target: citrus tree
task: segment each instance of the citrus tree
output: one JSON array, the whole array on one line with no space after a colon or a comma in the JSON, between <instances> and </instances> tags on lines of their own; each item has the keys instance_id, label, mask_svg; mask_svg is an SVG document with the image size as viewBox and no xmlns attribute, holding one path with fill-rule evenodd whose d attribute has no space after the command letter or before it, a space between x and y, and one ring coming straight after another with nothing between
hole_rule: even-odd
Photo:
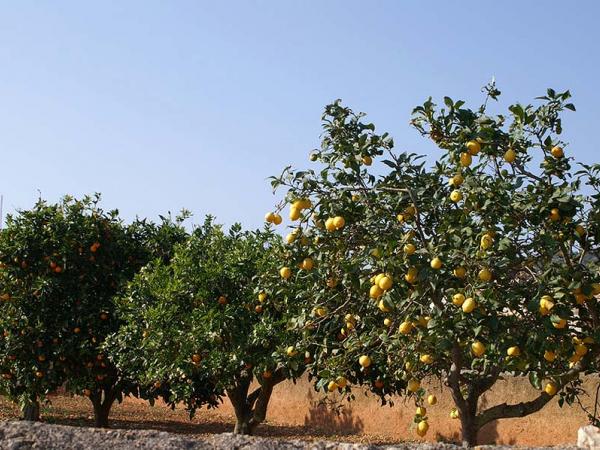
<instances>
[{"instance_id":1,"label":"citrus tree","mask_svg":"<svg viewBox=\"0 0 600 450\"><path fill-rule=\"evenodd\" d=\"M283 259L280 238L271 231L253 232L244 231L236 224L227 233L209 217L201 227L196 228L187 242L178 246L169 265L158 259L141 270L119 302L119 312L126 322L107 343L116 366L136 376L142 386L147 386L150 399L161 397L173 406L183 402L192 417L200 406L216 407L226 394L235 411L237 421L235 433L250 434L265 418L273 387L285 379L296 377L303 369L303 356L287 344L294 329L288 327L288 314L294 303L285 297L276 297L262 288L259 274L271 272L278 260Z\"/></svg>"},{"instance_id":2,"label":"citrus tree","mask_svg":"<svg viewBox=\"0 0 600 450\"><path fill-rule=\"evenodd\" d=\"M315 377L316 389L343 391L352 399L352 385L364 385L387 402L395 393L413 399L418 407L414 419L416 431L422 437L428 432L427 407L438 400L420 385L427 378L443 378L457 406L450 415L461 420L463 443L473 445L482 426L497 419L526 416L539 410L560 392L560 403L573 401L580 389L579 374L597 371L598 305L594 296L600 292L598 263L600 166L577 165L561 138L563 110L574 110L569 92L558 93L550 89L537 105L511 105L505 115L488 114L489 103L501 94L493 85L487 85L485 104L473 111L447 97L440 109L430 99L413 110L412 126L440 147L436 162L430 167L416 154L395 152L389 134L375 134L375 126L337 101L324 109L322 146L309 156L320 168L297 171L287 168L271 181L274 189L286 189L285 199L265 218L273 224L288 204L292 229L287 238L288 258L282 264L283 288L298 277L304 282L287 286L308 302L295 323L305 331L299 344L310 352L309 372ZM541 393L529 401L484 406L478 401L503 375L526 376ZM307 275L300 267L309 258L314 269ZM378 160L377 171L370 170Z\"/></svg>"},{"instance_id":3,"label":"citrus tree","mask_svg":"<svg viewBox=\"0 0 600 450\"><path fill-rule=\"evenodd\" d=\"M27 419L39 419L39 400L64 385L67 391L89 397L92 402L97 426L107 426L110 408L115 400L121 401L123 395L138 393L137 384L111 364L101 347L106 336L116 330L121 322L115 314L113 299L134 275L155 254L168 259L167 236L173 242L185 238L186 233L179 223L165 220L161 225L138 221L126 226L119 218L117 211L104 212L98 205L99 195L78 200L68 197L58 204L49 204L41 200L30 210L25 210L7 218L6 227L0 232L0 328L0 370L2 377L0 388L8 397L20 404Z\"/></svg>"}]
</instances>

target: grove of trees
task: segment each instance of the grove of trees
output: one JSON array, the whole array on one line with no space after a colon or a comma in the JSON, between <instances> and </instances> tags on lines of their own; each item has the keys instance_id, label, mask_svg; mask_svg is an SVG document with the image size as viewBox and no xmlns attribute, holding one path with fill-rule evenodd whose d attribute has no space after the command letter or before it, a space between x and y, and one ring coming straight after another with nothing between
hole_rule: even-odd
<instances>
[{"instance_id":1,"label":"grove of trees","mask_svg":"<svg viewBox=\"0 0 600 450\"><path fill-rule=\"evenodd\" d=\"M267 216L264 230L245 231L237 224L226 231L211 218L189 231L181 218L123 223L116 211L104 212L95 198L67 199L54 206L41 201L32 209L10 216L0 235L0 392L21 405L27 419L39 418L39 402L59 388L91 398L97 426L107 426L111 404L127 395L185 405L191 416L200 406L216 407L227 397L236 414L235 432L249 434L264 420L274 385L306 374L320 392L341 392L351 401L359 388L372 392L383 404L410 399L417 407L413 425L418 436L425 436L429 427L427 410L437 399L423 387L425 381L442 380L452 394L465 445L476 445L478 430L491 421L535 414L557 395L560 403L572 404L582 391L581 375L598 373L600 268L600 165L578 164L561 136L563 111L574 110L569 93L549 90L532 105L511 104L505 114L491 114L501 92L488 84L483 105L474 110L445 96L441 108L430 99L414 109L411 125L439 148L433 164L417 154L395 151L393 139L337 100L324 109L322 146L309 155L314 166L301 171L289 167L270 181L275 192L284 191L281 202ZM531 400L483 406L480 398L506 376L526 377L540 393ZM283 240L279 234L285 216L290 217Z\"/></svg>"}]
</instances>

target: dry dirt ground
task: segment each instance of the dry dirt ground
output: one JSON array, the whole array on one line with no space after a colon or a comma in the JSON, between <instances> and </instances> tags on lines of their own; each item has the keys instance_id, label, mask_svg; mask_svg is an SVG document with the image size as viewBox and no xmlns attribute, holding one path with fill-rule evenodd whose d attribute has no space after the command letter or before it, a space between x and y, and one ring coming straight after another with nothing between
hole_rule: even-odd
<instances>
[{"instance_id":1,"label":"dry dirt ground","mask_svg":"<svg viewBox=\"0 0 600 450\"><path fill-rule=\"evenodd\" d=\"M111 411L111 427L122 429L157 430L187 435L193 438L207 438L214 434L231 432L233 428L234 418L228 414L217 410L199 410L191 421L185 410L181 409L172 410L166 406L158 404L153 407L135 399L127 399L121 404L116 404ZM309 426L291 426L267 421L258 428L256 435L279 439L293 440L298 439L311 441L323 439L367 444L390 444L397 443L384 436L356 434L333 435L328 431ZM93 426L93 418L91 414L91 404L86 398L55 395L49 397L50 404L42 407L42 419L45 423L89 427ZM18 408L0 396L0 420L13 420L19 417Z\"/></svg>"},{"instance_id":2,"label":"dry dirt ground","mask_svg":"<svg viewBox=\"0 0 600 450\"><path fill-rule=\"evenodd\" d=\"M191 421L184 409L172 410L164 405L151 406L137 399L126 399L123 403L113 406L111 427L115 430L104 438L95 431L90 431L90 435L100 441L110 438L116 441L109 446L101 445L94 448L122 448L123 442L140 439L144 442L140 448L199 448L230 448L233 436L221 434L232 432L233 418L226 405L222 410L200 410ZM385 448L389 445L397 445L401 449L448 449L457 447L442 444L452 442L455 435L442 435L438 433L430 437L439 443L421 443L417 446L410 445L411 439L400 439L363 430L336 434L329 428L321 426L317 420L300 425L292 425L268 421L260 426L256 434L270 439L236 443L235 448L277 448L302 449L306 448L331 450L338 449L350 449ZM50 403L42 407L42 419L44 423L79 427L92 427L91 404L87 398L53 394L49 399ZM86 442L88 434L68 429L54 429L49 433L47 429L31 428L31 424L22 421L21 424L0 424L0 435L9 428L17 435L17 441L25 439L31 446L11 445L11 449L41 448L33 445L32 434L38 438L49 435L47 441L37 443L46 448L57 448L50 444L61 439L63 435L68 435L68 442L73 443L73 448L89 448L86 443L81 446L74 443ZM19 418L19 412L13 404L0 397L0 422ZM573 440L566 438L561 449L572 448ZM367 447L345 445L338 442L363 444ZM166 444L180 441L184 444L172 446ZM532 448L549 448L532 444ZM2 436L4 441L8 445L8 436ZM160 432L177 433L174 435L166 435ZM131 430L148 430L141 433ZM0 441L0 450L5 449ZM310 441L310 447L304 447ZM492 447L498 449L507 447Z\"/></svg>"}]
</instances>

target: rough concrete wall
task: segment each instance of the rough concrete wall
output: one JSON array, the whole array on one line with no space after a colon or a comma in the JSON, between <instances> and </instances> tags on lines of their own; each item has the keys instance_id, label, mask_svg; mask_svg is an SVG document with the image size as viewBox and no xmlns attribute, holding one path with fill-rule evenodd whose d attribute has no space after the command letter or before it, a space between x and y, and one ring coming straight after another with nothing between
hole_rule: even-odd
<instances>
[{"instance_id":1,"label":"rough concrete wall","mask_svg":"<svg viewBox=\"0 0 600 450\"><path fill-rule=\"evenodd\" d=\"M52 450L75 449L102 449L106 450L123 449L174 450L178 449L197 450L213 449L218 450L243 449L250 450L272 450L279 449L300 450L304 449L319 450L384 450L384 447L380 447L356 444L343 444L332 442L320 442L284 441L227 434L219 434L195 440L164 432L132 430L104 430L25 422L0 422L0 450L22 450L37 449ZM419 445L409 445L387 446L385 450L458 450L457 446L441 444L421 444ZM502 447L494 447L498 450ZM574 450L573 446L568 450Z\"/></svg>"}]
</instances>

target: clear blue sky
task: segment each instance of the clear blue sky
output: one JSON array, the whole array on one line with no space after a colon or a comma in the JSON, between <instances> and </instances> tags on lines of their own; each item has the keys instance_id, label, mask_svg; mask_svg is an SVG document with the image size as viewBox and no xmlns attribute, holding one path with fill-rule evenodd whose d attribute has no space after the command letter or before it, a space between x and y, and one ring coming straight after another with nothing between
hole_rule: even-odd
<instances>
[{"instance_id":1,"label":"clear blue sky","mask_svg":"<svg viewBox=\"0 0 600 450\"><path fill-rule=\"evenodd\" d=\"M289 164L306 167L310 149L318 146L322 107L337 97L355 109L367 112L378 128L392 133L399 148L433 155L436 150L407 125L412 107L430 95L480 101L480 88L494 75L503 93L503 102L527 101L551 87L572 90L578 112L569 114L564 125L570 153L587 162L598 162L600 42L599 1L281 1L4 1L0 1L0 191L5 197L5 212L31 207L40 190L43 197L55 201L65 194L103 193L105 207L118 207L127 219L189 208L199 222L207 212L227 224L237 221L248 227L261 226L263 214L276 202L266 178Z\"/></svg>"}]
</instances>

